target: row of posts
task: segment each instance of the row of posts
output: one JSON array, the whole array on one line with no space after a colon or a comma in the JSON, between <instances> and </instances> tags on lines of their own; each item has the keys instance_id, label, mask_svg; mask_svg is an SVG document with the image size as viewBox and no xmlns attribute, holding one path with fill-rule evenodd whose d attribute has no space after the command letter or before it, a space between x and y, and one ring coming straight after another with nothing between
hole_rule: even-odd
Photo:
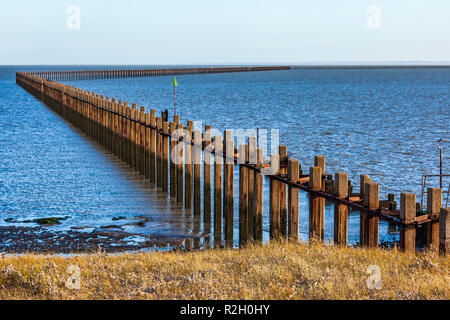
<instances>
[{"instance_id":1,"label":"row of posts","mask_svg":"<svg viewBox=\"0 0 450 320\"><path fill-rule=\"evenodd\" d=\"M217 73L260 71L287 70L291 68L286 66L268 66L264 67L213 67L191 68L178 68L142 69L131 69L109 70L82 70L60 71L52 71L32 72L29 74L52 81L68 81L85 80L108 79L131 78L140 77L163 76L171 75L194 74Z\"/></svg>"},{"instance_id":2,"label":"row of posts","mask_svg":"<svg viewBox=\"0 0 450 320\"><path fill-rule=\"evenodd\" d=\"M300 189L308 192L309 204L309 237L318 241L324 241L324 214L326 198L334 200L334 242L338 245L348 245L348 218L350 201L361 202L360 219L360 242L363 247L376 248L379 244L379 186L366 175L360 176L360 193L356 199L349 191L349 182L347 173L335 173L333 195L325 193L325 156L316 156L308 174L303 174L299 161L288 157L287 146L279 146L279 154L272 154L269 162L265 164L262 148L257 148L257 137L249 137L247 143L236 148L232 130L225 130L223 135L212 136L212 126L206 125L204 131L194 130L194 122L190 120L183 126L177 114L171 122L164 111L158 118L154 108L147 112L145 107L114 99L66 85L48 81L33 75L17 74L17 82L26 88L42 95L43 100L50 100L58 112L88 135L146 178L196 216L202 215L202 193L204 232L209 233L213 228L215 243L221 243L222 232L226 245L233 246L234 226L235 162L239 165L238 191L239 195L239 245L243 247L250 243L261 243L263 239L263 175L269 178L269 227L270 239L276 240L281 239L298 240L299 226L299 195ZM442 189L429 187L427 201L429 219L425 222L427 247L434 251L448 252L450 243L450 221L449 208L442 208ZM418 224L416 218L416 199L414 194L402 193L400 199L400 248L413 253L416 247L415 241ZM203 187L201 176L203 171Z\"/></svg>"}]
</instances>

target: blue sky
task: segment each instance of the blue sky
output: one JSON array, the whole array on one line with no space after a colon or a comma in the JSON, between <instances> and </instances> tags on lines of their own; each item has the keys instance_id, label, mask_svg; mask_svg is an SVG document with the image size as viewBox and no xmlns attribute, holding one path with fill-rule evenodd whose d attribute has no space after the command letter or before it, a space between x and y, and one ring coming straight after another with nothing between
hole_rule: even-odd
<instances>
[{"instance_id":1,"label":"blue sky","mask_svg":"<svg viewBox=\"0 0 450 320\"><path fill-rule=\"evenodd\" d=\"M184 0L158 1L130 0L126 1L108 0L50 0L32 1L17 0L2 2L0 12L0 64L203 64L226 63L279 63L397 61L450 61L450 1L446 0L257 0ZM81 10L80 29L71 30L66 26L69 15L66 11L70 5L77 5ZM366 10L371 5L380 9L379 29L368 28L367 20L372 17Z\"/></svg>"}]
</instances>

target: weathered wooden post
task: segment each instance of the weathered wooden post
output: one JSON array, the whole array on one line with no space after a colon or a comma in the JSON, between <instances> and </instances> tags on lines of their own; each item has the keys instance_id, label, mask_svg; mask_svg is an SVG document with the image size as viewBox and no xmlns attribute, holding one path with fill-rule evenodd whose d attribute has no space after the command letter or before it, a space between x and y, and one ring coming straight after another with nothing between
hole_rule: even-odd
<instances>
[{"instance_id":1,"label":"weathered wooden post","mask_svg":"<svg viewBox=\"0 0 450 320\"><path fill-rule=\"evenodd\" d=\"M257 171L249 169L248 172L248 239L252 241L255 240L255 211L253 207L254 206L255 178ZM249 137L248 142L248 164L256 167L257 163L257 142L256 137Z\"/></svg>"},{"instance_id":2,"label":"weathered wooden post","mask_svg":"<svg viewBox=\"0 0 450 320\"><path fill-rule=\"evenodd\" d=\"M144 176L145 176L145 144L146 132L145 121L146 115L144 106L141 106L140 113L140 122L139 126L140 128L140 138L139 147L140 145L139 152L139 164L140 174Z\"/></svg>"},{"instance_id":3,"label":"weathered wooden post","mask_svg":"<svg viewBox=\"0 0 450 320\"><path fill-rule=\"evenodd\" d=\"M427 213L430 218L436 218L439 216L440 210L442 207L442 189L438 188L427 188ZM427 247L430 251L438 253L439 251L439 221L432 221L427 223L426 230L426 243Z\"/></svg>"},{"instance_id":4,"label":"weathered wooden post","mask_svg":"<svg viewBox=\"0 0 450 320\"><path fill-rule=\"evenodd\" d=\"M214 160L214 241L216 245L221 242L222 226L222 175L223 153L223 140L222 136L215 136L214 143L214 149L215 153Z\"/></svg>"},{"instance_id":5,"label":"weathered wooden post","mask_svg":"<svg viewBox=\"0 0 450 320\"><path fill-rule=\"evenodd\" d=\"M145 177L146 179L150 179L150 146L151 148L150 141L150 133L151 127L150 129L151 121L151 117L149 113L145 113L145 125L146 123L145 132L145 160L144 158L145 163L144 168L145 166Z\"/></svg>"},{"instance_id":6,"label":"weathered wooden post","mask_svg":"<svg viewBox=\"0 0 450 320\"><path fill-rule=\"evenodd\" d=\"M140 111L136 109L135 116L135 134L133 138L134 138L135 144L135 163L134 168L139 174L140 172L140 131L141 133L140 127L140 123L141 113Z\"/></svg>"},{"instance_id":7,"label":"weathered wooden post","mask_svg":"<svg viewBox=\"0 0 450 320\"><path fill-rule=\"evenodd\" d=\"M205 129L203 137L204 147L204 155L203 178L203 188L204 196L203 207L205 227L205 231L210 231L211 227L211 171L212 157L211 153L212 149L211 141L212 133L212 127L209 125L205 125Z\"/></svg>"},{"instance_id":8,"label":"weathered wooden post","mask_svg":"<svg viewBox=\"0 0 450 320\"><path fill-rule=\"evenodd\" d=\"M378 248L378 239L379 217L375 215L371 214L366 214L365 220L367 233L366 241L368 248ZM365 183L365 202L369 210L377 210L379 207L379 184L371 182L373 183Z\"/></svg>"},{"instance_id":9,"label":"weathered wooden post","mask_svg":"<svg viewBox=\"0 0 450 320\"><path fill-rule=\"evenodd\" d=\"M184 142L185 140L185 208L191 210L192 208L192 200L193 178L192 180L193 174L193 167L192 162L193 158L192 137L193 125L189 126L190 124L188 120L188 125L185 129Z\"/></svg>"},{"instance_id":10,"label":"weathered wooden post","mask_svg":"<svg viewBox=\"0 0 450 320\"><path fill-rule=\"evenodd\" d=\"M249 170L245 166L248 161L248 145L239 145L239 155L238 159L239 169L239 246L244 247L248 242L248 203L248 180Z\"/></svg>"},{"instance_id":11,"label":"weathered wooden post","mask_svg":"<svg viewBox=\"0 0 450 320\"><path fill-rule=\"evenodd\" d=\"M150 119L150 123L151 127L150 134L150 162L149 166L150 174L150 182L152 183L156 183L156 130L156 110L152 109L151 108Z\"/></svg>"},{"instance_id":12,"label":"weathered wooden post","mask_svg":"<svg viewBox=\"0 0 450 320\"><path fill-rule=\"evenodd\" d=\"M269 184L269 197L270 195L269 204L269 219L270 239L279 239L281 235L280 228L280 183L272 176L276 176L278 174L280 166L280 158L279 154L271 154L271 165L272 169L271 176L269 176L270 181Z\"/></svg>"},{"instance_id":13,"label":"weathered wooden post","mask_svg":"<svg viewBox=\"0 0 450 320\"><path fill-rule=\"evenodd\" d=\"M200 216L201 210L201 173L202 139L202 132L199 130L194 130L194 146L193 150L194 156L193 155L194 169L194 216Z\"/></svg>"},{"instance_id":14,"label":"weathered wooden post","mask_svg":"<svg viewBox=\"0 0 450 320\"><path fill-rule=\"evenodd\" d=\"M286 240L287 232L287 210L288 212L287 205L287 185L280 181L278 181L279 185L279 189L280 195L279 194L280 204L280 237ZM279 146L280 164L280 170L279 174L283 176L287 176L288 172L287 164L288 156L287 150L287 146L281 145Z\"/></svg>"},{"instance_id":15,"label":"weathered wooden post","mask_svg":"<svg viewBox=\"0 0 450 320\"><path fill-rule=\"evenodd\" d=\"M119 100L118 107L118 120L117 127L118 129L116 143L116 149L117 155L123 162L123 119L124 117L123 112L124 114L123 108L123 104L122 100Z\"/></svg>"},{"instance_id":16,"label":"weathered wooden post","mask_svg":"<svg viewBox=\"0 0 450 320\"><path fill-rule=\"evenodd\" d=\"M224 219L225 235L225 239L227 246L232 247L234 239L233 240L234 228L234 138L231 130L225 130L224 135L225 139L225 145L224 143L225 151L224 180L223 201L224 205L223 207Z\"/></svg>"},{"instance_id":17,"label":"weathered wooden post","mask_svg":"<svg viewBox=\"0 0 450 320\"><path fill-rule=\"evenodd\" d=\"M406 252L415 253L415 245L416 231L415 227L412 223L415 221L416 215L416 198L415 194L407 193L401 193L400 198L400 218L404 224L400 226L400 249Z\"/></svg>"},{"instance_id":18,"label":"weathered wooden post","mask_svg":"<svg viewBox=\"0 0 450 320\"><path fill-rule=\"evenodd\" d=\"M156 145L157 143L156 149L157 169L157 175L156 173L157 179L157 188L162 188L162 145L163 147L161 131L162 131L162 119L163 118L159 117L156 120L156 128L157 126L156 135Z\"/></svg>"},{"instance_id":19,"label":"weathered wooden post","mask_svg":"<svg viewBox=\"0 0 450 320\"><path fill-rule=\"evenodd\" d=\"M263 237L263 176L261 172L255 170L255 182L253 202L254 230L254 240L258 243L262 243ZM263 148L256 148L257 158L257 162L256 167L260 170L262 169L264 160L263 157Z\"/></svg>"},{"instance_id":20,"label":"weathered wooden post","mask_svg":"<svg viewBox=\"0 0 450 320\"><path fill-rule=\"evenodd\" d=\"M163 126L162 145L163 143L162 150L162 191L164 192L168 192L168 176L169 154L169 144L168 146L169 140L169 123L165 121L164 120Z\"/></svg>"},{"instance_id":21,"label":"weathered wooden post","mask_svg":"<svg viewBox=\"0 0 450 320\"><path fill-rule=\"evenodd\" d=\"M439 216L439 228L440 254L443 255L449 255L450 253L450 207L446 207L448 208L441 208Z\"/></svg>"},{"instance_id":22,"label":"weathered wooden post","mask_svg":"<svg viewBox=\"0 0 450 320\"><path fill-rule=\"evenodd\" d=\"M126 162L129 166L131 163L131 122L132 110L129 106L128 102L126 102L126 117L127 115L126 124Z\"/></svg>"},{"instance_id":23,"label":"weathered wooden post","mask_svg":"<svg viewBox=\"0 0 450 320\"><path fill-rule=\"evenodd\" d=\"M324 224L323 226L324 218L324 209L321 197L314 193L309 193L309 238L321 241L323 241L324 237ZM322 188L322 178L323 174L322 167L318 166L310 167L309 187L314 191L320 191Z\"/></svg>"},{"instance_id":24,"label":"weathered wooden post","mask_svg":"<svg viewBox=\"0 0 450 320\"><path fill-rule=\"evenodd\" d=\"M178 203L182 204L184 199L183 194L183 188L184 184L183 177L183 169L184 165L183 148L184 142L177 142L177 153L178 157L177 170L176 178L177 176L177 203ZM182 137L184 141L184 135L183 124L177 124L177 140L181 139Z\"/></svg>"},{"instance_id":25,"label":"weathered wooden post","mask_svg":"<svg viewBox=\"0 0 450 320\"><path fill-rule=\"evenodd\" d=\"M367 229L366 216L365 212L361 211L360 214L360 245L363 246L367 246L367 233L368 233ZM365 185L372 182L369 176L367 175L360 175L360 197L363 201L364 206L365 206L369 205L365 202L366 197L365 196Z\"/></svg>"},{"instance_id":26,"label":"weathered wooden post","mask_svg":"<svg viewBox=\"0 0 450 320\"><path fill-rule=\"evenodd\" d=\"M170 153L169 157L170 169L170 197L175 199L177 190L176 185L176 168L177 170L176 164L173 160L173 157L176 157L177 155L176 151L177 141L178 140L173 137L176 135L176 123L174 122L170 122L169 128L170 140L169 138L170 144Z\"/></svg>"},{"instance_id":27,"label":"weathered wooden post","mask_svg":"<svg viewBox=\"0 0 450 320\"><path fill-rule=\"evenodd\" d=\"M131 156L131 160L130 164L131 168L135 169L136 171L136 146L137 138L136 140L137 124L136 120L138 117L138 112L136 103L132 103L131 118L131 122L130 120L131 128L130 144Z\"/></svg>"},{"instance_id":28,"label":"weathered wooden post","mask_svg":"<svg viewBox=\"0 0 450 320\"><path fill-rule=\"evenodd\" d=\"M348 235L348 206L344 204L337 202L334 205L334 243L338 245L345 246L347 245ZM349 196L348 189L348 177L347 173L335 173L335 183L334 190L336 197L341 199L345 199Z\"/></svg>"},{"instance_id":29,"label":"weathered wooden post","mask_svg":"<svg viewBox=\"0 0 450 320\"><path fill-rule=\"evenodd\" d=\"M288 191L288 239L294 241L298 240L299 226L299 189L289 184ZM296 183L299 179L299 161L295 159L289 159L288 164L288 180L292 183Z\"/></svg>"}]
</instances>

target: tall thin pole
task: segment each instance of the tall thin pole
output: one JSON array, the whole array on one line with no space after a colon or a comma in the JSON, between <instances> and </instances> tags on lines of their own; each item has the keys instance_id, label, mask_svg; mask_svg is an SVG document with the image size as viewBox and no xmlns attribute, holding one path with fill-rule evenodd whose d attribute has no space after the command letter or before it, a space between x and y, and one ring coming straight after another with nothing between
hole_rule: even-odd
<instances>
[{"instance_id":1,"label":"tall thin pole","mask_svg":"<svg viewBox=\"0 0 450 320\"><path fill-rule=\"evenodd\" d=\"M176 115L176 86L174 86L174 115Z\"/></svg>"}]
</instances>

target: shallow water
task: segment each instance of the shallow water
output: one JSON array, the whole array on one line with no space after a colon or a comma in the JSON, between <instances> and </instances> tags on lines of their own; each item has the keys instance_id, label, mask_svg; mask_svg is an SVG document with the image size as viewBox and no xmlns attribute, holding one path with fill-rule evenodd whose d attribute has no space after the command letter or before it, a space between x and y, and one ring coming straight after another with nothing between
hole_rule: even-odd
<instances>
[{"instance_id":1,"label":"shallow water","mask_svg":"<svg viewBox=\"0 0 450 320\"><path fill-rule=\"evenodd\" d=\"M305 171L312 165L314 154L327 156L327 172L346 171L358 192L359 174L368 174L380 185L381 199L388 193L413 192L420 195L421 173L438 173L439 160L436 141L441 138L449 140L450 109L449 100L450 69L396 69L392 70L301 70L176 76L180 85L177 89L177 110L182 119L200 120L218 129L255 128L280 129L280 143L286 144L293 157L300 160ZM152 218L144 227L124 226L127 231L146 234L191 234L203 231L201 224L123 165L14 83L14 70L26 68L0 68L0 94L1 130L0 203L2 216L24 219L53 216L71 216L54 229L65 229L75 226L99 226L112 224L112 217L125 216L131 224L137 215ZM72 85L160 111L167 109L172 112L173 100L172 77L72 81ZM305 194L301 192L300 217L300 238L307 240L307 200ZM359 238L359 213L354 213L349 216L349 241L354 244ZM333 206L329 204L326 208L326 222L325 239L333 237ZM389 234L387 223L380 223L380 241L397 239L397 234ZM264 213L266 239L268 234L268 195L266 189ZM235 235L239 234L236 209ZM449 157L444 153L444 163L448 163ZM0 224L8 224L0 219Z\"/></svg>"}]
</instances>

